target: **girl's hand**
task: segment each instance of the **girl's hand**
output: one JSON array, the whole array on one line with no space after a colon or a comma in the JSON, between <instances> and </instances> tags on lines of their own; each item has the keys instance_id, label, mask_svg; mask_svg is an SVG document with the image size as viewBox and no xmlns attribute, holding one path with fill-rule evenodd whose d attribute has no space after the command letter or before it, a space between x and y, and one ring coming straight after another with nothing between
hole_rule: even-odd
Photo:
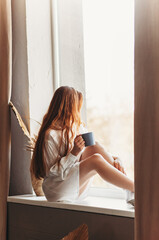
<instances>
[{"instance_id":1,"label":"girl's hand","mask_svg":"<svg viewBox=\"0 0 159 240\"><path fill-rule=\"evenodd\" d=\"M83 136L79 135L75 137L77 138L74 139L74 146L71 152L73 155L77 156L82 150L85 146L85 142L82 137Z\"/></svg>"},{"instance_id":2,"label":"girl's hand","mask_svg":"<svg viewBox=\"0 0 159 240\"><path fill-rule=\"evenodd\" d=\"M114 159L114 167L116 168L124 174L126 175L126 173L122 164L121 160L117 157L113 157Z\"/></svg>"}]
</instances>

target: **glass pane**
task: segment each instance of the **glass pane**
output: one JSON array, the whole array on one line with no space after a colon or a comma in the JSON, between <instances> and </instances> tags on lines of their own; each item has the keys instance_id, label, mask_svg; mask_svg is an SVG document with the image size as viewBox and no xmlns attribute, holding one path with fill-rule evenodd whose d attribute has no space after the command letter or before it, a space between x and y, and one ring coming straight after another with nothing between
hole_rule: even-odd
<instances>
[{"instance_id":1,"label":"glass pane","mask_svg":"<svg viewBox=\"0 0 159 240\"><path fill-rule=\"evenodd\" d=\"M128 176L133 179L134 177L134 156L133 133L134 97L134 0L84 0L83 3L84 40L85 60L85 75L86 85L87 107L87 125L89 130L94 132L96 140L103 144L105 147L106 151L118 156L122 159L124 165ZM104 186L106 187L110 186L98 177L96 177L94 183L95 186Z\"/></svg>"}]
</instances>

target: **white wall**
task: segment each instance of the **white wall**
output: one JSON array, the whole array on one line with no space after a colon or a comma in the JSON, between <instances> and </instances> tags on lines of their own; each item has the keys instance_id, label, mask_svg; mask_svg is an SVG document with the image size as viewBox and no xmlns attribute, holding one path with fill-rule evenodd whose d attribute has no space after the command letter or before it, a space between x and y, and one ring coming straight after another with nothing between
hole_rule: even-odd
<instances>
[{"instance_id":1,"label":"white wall","mask_svg":"<svg viewBox=\"0 0 159 240\"><path fill-rule=\"evenodd\" d=\"M26 3L27 45L28 57L28 66L29 88L30 118L41 122L42 118L46 111L53 94L54 86L53 87L54 65L54 54L57 49L53 49L54 33L55 29L50 29L54 26L55 16L56 18L55 12L50 8L55 6L55 0L27 0ZM83 38L82 4L82 0L57 0L57 25L58 36L56 36L59 40L58 44L59 62L59 69L60 85L68 85L74 87L83 93L85 102L85 86L84 71ZM39 126L31 119L30 129L32 134L36 133L36 126ZM85 112L85 108L84 106L82 114L84 120L86 119Z\"/></svg>"},{"instance_id":2,"label":"white wall","mask_svg":"<svg viewBox=\"0 0 159 240\"><path fill-rule=\"evenodd\" d=\"M52 58L52 54L51 31L50 0L26 0L26 13L27 35L27 41L28 63L28 69L29 91L30 115L31 121L30 127L31 129L31 134L37 133L36 128L38 126L34 120L41 122L43 116L46 112L50 102L53 95L53 72L52 65L53 67Z\"/></svg>"},{"instance_id":3,"label":"white wall","mask_svg":"<svg viewBox=\"0 0 159 240\"><path fill-rule=\"evenodd\" d=\"M84 57L83 34L83 27L82 4L82 0L58 0L57 3L58 14L59 36L58 35L59 41L59 51L60 73L60 85L66 85L71 86L78 90L82 92L84 96L84 103L82 111L82 116L84 121L86 121L85 95L85 88L84 65Z\"/></svg>"}]
</instances>

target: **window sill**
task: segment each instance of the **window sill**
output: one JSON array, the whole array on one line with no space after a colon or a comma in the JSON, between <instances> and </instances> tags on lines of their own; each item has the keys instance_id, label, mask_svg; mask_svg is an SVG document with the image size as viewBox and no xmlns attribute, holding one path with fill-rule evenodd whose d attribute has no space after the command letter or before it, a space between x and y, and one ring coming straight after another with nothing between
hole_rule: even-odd
<instances>
[{"instance_id":1,"label":"window sill","mask_svg":"<svg viewBox=\"0 0 159 240\"><path fill-rule=\"evenodd\" d=\"M134 218L135 214L134 209L131 205L127 204L124 199L116 198L97 197L93 196L88 196L85 200L78 202L71 203L69 202L48 202L45 197L38 197L34 195L21 195L17 196L9 196L7 200L7 202L32 205L38 206L49 207L55 208L72 210L88 212L100 214L104 214L108 215L125 217Z\"/></svg>"}]
</instances>

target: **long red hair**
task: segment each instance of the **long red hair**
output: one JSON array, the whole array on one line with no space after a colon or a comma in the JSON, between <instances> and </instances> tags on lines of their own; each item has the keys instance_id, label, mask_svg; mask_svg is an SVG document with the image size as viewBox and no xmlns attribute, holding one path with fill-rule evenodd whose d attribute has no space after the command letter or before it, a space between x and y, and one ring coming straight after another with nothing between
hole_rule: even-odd
<instances>
[{"instance_id":1,"label":"long red hair","mask_svg":"<svg viewBox=\"0 0 159 240\"><path fill-rule=\"evenodd\" d=\"M61 130L64 136L66 144L66 155L70 151L69 147L72 143L75 136L75 131L78 131L81 123L80 111L82 106L83 100L82 93L78 92L74 88L66 86L62 86L55 91L47 112L43 118L42 124L39 131L33 152L32 160L30 169L36 178L39 179L44 178L46 174L46 164L44 160L43 153L44 140L46 131L49 129Z\"/></svg>"}]
</instances>

